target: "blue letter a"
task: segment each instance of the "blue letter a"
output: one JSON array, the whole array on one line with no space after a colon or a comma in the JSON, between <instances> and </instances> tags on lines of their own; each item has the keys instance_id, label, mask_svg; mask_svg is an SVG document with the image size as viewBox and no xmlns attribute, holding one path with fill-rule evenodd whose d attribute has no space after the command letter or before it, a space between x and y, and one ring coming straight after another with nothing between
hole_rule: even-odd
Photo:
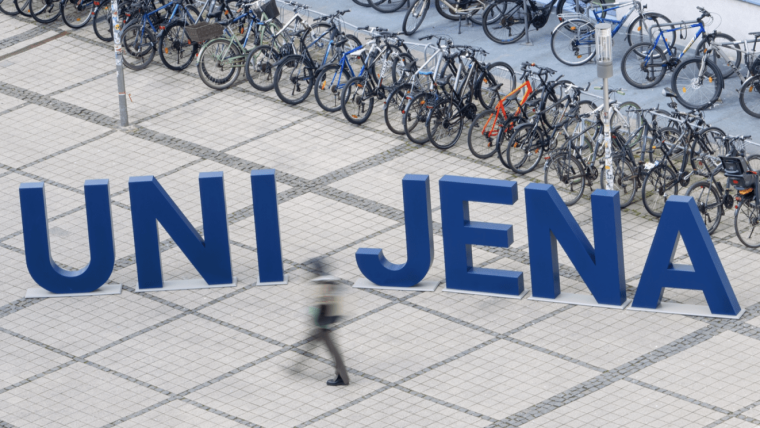
<instances>
[{"instance_id":1,"label":"blue letter a","mask_svg":"<svg viewBox=\"0 0 760 428\"><path fill-rule=\"evenodd\" d=\"M203 223L204 240L153 176L130 177L129 185L139 289L161 288L163 283L157 223L160 223L209 285L228 284L233 282L227 223L226 206L222 172L201 173L199 177Z\"/></svg>"},{"instance_id":2,"label":"blue letter a","mask_svg":"<svg viewBox=\"0 0 760 428\"><path fill-rule=\"evenodd\" d=\"M402 180L407 249L407 262L403 264L393 264L384 257L382 249L360 248L356 254L357 264L363 275L372 282L381 286L411 287L422 281L433 263L434 253L429 180L428 175L411 175L407 174Z\"/></svg>"},{"instance_id":3,"label":"blue letter a","mask_svg":"<svg viewBox=\"0 0 760 428\"><path fill-rule=\"evenodd\" d=\"M60 268L54 261L51 254L49 239L44 187L44 183L25 183L20 186L21 209L26 260L28 269L33 279L42 287L52 293L86 293L94 291L106 283L112 273L115 261L115 253L110 203L109 180L86 180L85 185L85 195L88 233L91 261L86 267L77 271L68 271Z\"/></svg>"},{"instance_id":4,"label":"blue letter a","mask_svg":"<svg viewBox=\"0 0 760 428\"><path fill-rule=\"evenodd\" d=\"M592 247L585 235L554 187L550 185L531 183L525 189L531 275L533 297L553 299L560 295L559 267L557 249L558 240L598 304L621 306L626 302L619 195L617 191L597 190L591 196L594 236L596 248Z\"/></svg>"},{"instance_id":5,"label":"blue letter a","mask_svg":"<svg viewBox=\"0 0 760 428\"><path fill-rule=\"evenodd\" d=\"M655 309L659 306L665 287L698 290L703 291L710 310L714 315L738 315L741 310L711 239L698 210L693 198L685 196L673 196L667 199L631 308ZM673 260L681 237L693 264L693 266L674 264Z\"/></svg>"}]
</instances>

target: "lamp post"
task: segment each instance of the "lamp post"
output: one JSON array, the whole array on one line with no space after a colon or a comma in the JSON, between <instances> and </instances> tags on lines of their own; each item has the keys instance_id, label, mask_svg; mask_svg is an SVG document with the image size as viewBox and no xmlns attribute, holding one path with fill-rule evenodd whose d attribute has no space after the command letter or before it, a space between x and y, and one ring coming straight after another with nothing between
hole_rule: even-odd
<instances>
[{"instance_id":1,"label":"lamp post","mask_svg":"<svg viewBox=\"0 0 760 428\"><path fill-rule=\"evenodd\" d=\"M603 88L604 108L602 115L604 130L605 164L605 168L604 172L605 176L606 190L613 190L613 180L611 148L611 129L609 109L608 79L613 75L612 54L612 37L611 24L607 23L603 23L596 26L595 32L597 71L598 77L603 79Z\"/></svg>"},{"instance_id":2,"label":"lamp post","mask_svg":"<svg viewBox=\"0 0 760 428\"><path fill-rule=\"evenodd\" d=\"M125 127L129 126L127 110L123 65L121 40L122 28L118 12L119 8L118 4L118 0L111 0L111 17L114 45L116 64L118 97L119 101L120 119L120 126Z\"/></svg>"}]
</instances>

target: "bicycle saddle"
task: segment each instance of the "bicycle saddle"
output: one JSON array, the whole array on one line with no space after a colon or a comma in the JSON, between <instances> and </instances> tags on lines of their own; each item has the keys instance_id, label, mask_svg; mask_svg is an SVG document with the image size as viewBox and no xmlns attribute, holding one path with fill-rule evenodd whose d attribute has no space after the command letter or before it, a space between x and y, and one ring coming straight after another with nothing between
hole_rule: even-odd
<instances>
[{"instance_id":1,"label":"bicycle saddle","mask_svg":"<svg viewBox=\"0 0 760 428\"><path fill-rule=\"evenodd\" d=\"M662 92L663 95L670 98L675 98L678 96L669 88L664 88Z\"/></svg>"},{"instance_id":2,"label":"bicycle saddle","mask_svg":"<svg viewBox=\"0 0 760 428\"><path fill-rule=\"evenodd\" d=\"M760 36L760 32L750 32L749 35L756 36Z\"/></svg>"}]
</instances>

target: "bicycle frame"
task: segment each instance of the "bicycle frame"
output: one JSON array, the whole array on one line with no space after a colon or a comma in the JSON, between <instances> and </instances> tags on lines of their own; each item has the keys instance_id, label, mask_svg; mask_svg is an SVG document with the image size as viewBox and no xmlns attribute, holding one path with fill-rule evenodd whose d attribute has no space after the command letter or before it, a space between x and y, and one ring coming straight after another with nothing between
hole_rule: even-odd
<instances>
[{"instance_id":1,"label":"bicycle frame","mask_svg":"<svg viewBox=\"0 0 760 428\"><path fill-rule=\"evenodd\" d=\"M351 54L357 51L361 50L365 48L364 46L360 46L355 48L350 51L343 54L339 63L339 67L336 71L332 78L330 82L330 87L336 86L339 90L344 86L341 85L342 71L344 68L347 69L350 76L349 79L357 76L354 72L351 66L350 61L347 60ZM327 79L324 83L323 90L327 85ZM363 65L360 73L364 71L364 67ZM338 81L335 83L336 76Z\"/></svg>"},{"instance_id":2,"label":"bicycle frame","mask_svg":"<svg viewBox=\"0 0 760 428\"><path fill-rule=\"evenodd\" d=\"M683 29L700 28L677 58L680 60L691 47L693 44L701 35L706 33L704 26L700 21L693 21L692 22L672 23L660 24L659 27L666 26L676 26L678 27L667 30L660 29L660 30L653 44L653 49L647 53L647 60L656 46L658 46L661 39L664 39L664 33L674 33ZM672 58L673 54L668 43L664 43L668 56ZM651 30L650 32L650 39L651 37Z\"/></svg>"}]
</instances>

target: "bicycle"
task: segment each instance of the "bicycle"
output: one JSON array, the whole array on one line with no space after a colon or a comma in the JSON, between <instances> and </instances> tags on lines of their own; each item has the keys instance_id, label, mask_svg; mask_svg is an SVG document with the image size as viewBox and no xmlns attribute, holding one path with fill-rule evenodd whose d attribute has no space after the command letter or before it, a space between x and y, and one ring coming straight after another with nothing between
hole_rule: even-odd
<instances>
[{"instance_id":1,"label":"bicycle","mask_svg":"<svg viewBox=\"0 0 760 428\"><path fill-rule=\"evenodd\" d=\"M596 22L593 22L584 15L576 14L566 14L560 15L560 24L552 30L551 45L554 56L562 63L571 66L581 65L587 63L593 59L596 53L595 28L596 23L610 23L612 27L612 38L616 35L630 16L635 13L638 15L628 27L626 39L629 46L643 41L642 29L647 35L647 41L652 27L660 28L660 23L671 23L668 18L658 13L644 12L646 5L642 6L641 2L634 0L609 6L599 7L592 10ZM607 13L627 6L632 6L631 10L625 15L619 19L606 18ZM675 36L665 42L672 48L675 43ZM562 56L568 54L567 59Z\"/></svg>"},{"instance_id":2,"label":"bicycle","mask_svg":"<svg viewBox=\"0 0 760 428\"><path fill-rule=\"evenodd\" d=\"M742 108L746 113L756 118L760 118L760 95L756 95L760 90L760 58L756 58L758 40L760 37L760 32L748 33L755 38L751 40L753 45L751 51L748 46L749 40L728 43L714 44L712 46L716 51L716 55L720 58L727 58L725 62L731 69L732 73L736 72L741 81L741 86L739 90L739 101ZM732 62L733 55L726 55L719 50L723 50L727 49L736 52L738 55L736 62ZM747 66L747 71L746 76L742 76L739 67L744 56L744 62ZM739 48L740 44L743 48Z\"/></svg>"},{"instance_id":3,"label":"bicycle","mask_svg":"<svg viewBox=\"0 0 760 428\"><path fill-rule=\"evenodd\" d=\"M485 9L482 27L487 37L498 44L512 44L524 37L527 27L533 25L537 30L545 26L557 0L551 0L546 5L538 6L535 0L496 0ZM524 1L528 1L528 15L525 15Z\"/></svg>"},{"instance_id":4,"label":"bicycle","mask_svg":"<svg viewBox=\"0 0 760 428\"><path fill-rule=\"evenodd\" d=\"M459 34L461 34L461 24L463 20L470 21L477 25L482 25L482 19L483 13L488 6L493 0L436 0L435 4L439 14L448 19L457 20L459 27ZM413 0L405 15L402 25L402 31L407 35L412 35L418 30L424 19L430 7L431 0Z\"/></svg>"}]
</instances>

